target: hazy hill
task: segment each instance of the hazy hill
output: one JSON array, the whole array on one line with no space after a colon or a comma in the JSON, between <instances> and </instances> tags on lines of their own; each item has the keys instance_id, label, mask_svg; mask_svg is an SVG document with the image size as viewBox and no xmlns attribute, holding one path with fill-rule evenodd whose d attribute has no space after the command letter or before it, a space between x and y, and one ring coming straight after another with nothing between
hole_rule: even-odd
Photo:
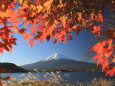
<instances>
[{"instance_id":1,"label":"hazy hill","mask_svg":"<svg viewBox=\"0 0 115 86\"><path fill-rule=\"evenodd\" d=\"M0 63L0 69L1 71L5 69L9 71L5 71L9 73L10 71L10 73L21 72L26 72L28 71L12 63Z\"/></svg>"}]
</instances>

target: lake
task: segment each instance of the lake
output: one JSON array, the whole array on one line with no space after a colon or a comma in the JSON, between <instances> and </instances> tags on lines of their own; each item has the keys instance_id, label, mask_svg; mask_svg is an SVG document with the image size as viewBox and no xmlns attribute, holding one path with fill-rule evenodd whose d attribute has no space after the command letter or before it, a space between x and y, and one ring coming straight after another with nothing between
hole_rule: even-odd
<instances>
[{"instance_id":1,"label":"lake","mask_svg":"<svg viewBox=\"0 0 115 86\"><path fill-rule=\"evenodd\" d=\"M91 80L95 78L99 78L110 79L115 79L115 77L113 77L105 76L105 73L99 72L62 72L60 73L56 72L58 73L48 72L46 73L44 72L40 73L2 73L1 76L4 77L10 75L15 77L17 79L15 80L20 80L24 79L29 80L27 79L35 80L39 80L37 79L42 80L50 80L48 79L52 80L51 79L55 81L58 81L59 80L65 83L67 82L68 83L83 82L85 82Z\"/></svg>"}]
</instances>

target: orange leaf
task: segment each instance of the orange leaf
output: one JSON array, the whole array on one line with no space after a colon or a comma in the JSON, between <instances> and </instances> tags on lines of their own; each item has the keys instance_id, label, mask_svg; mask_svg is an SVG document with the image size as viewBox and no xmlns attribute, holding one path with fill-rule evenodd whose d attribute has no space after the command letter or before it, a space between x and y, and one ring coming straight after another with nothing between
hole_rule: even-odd
<instances>
[{"instance_id":1,"label":"orange leaf","mask_svg":"<svg viewBox=\"0 0 115 86\"><path fill-rule=\"evenodd\" d=\"M55 44L58 42L56 38L54 41L54 45Z\"/></svg>"},{"instance_id":2,"label":"orange leaf","mask_svg":"<svg viewBox=\"0 0 115 86\"><path fill-rule=\"evenodd\" d=\"M102 70L103 72L106 68L107 70L109 66L109 62L108 58L104 57L103 59Z\"/></svg>"},{"instance_id":3,"label":"orange leaf","mask_svg":"<svg viewBox=\"0 0 115 86\"><path fill-rule=\"evenodd\" d=\"M113 68L109 70L106 72L106 75L110 75L111 77L115 75L115 67L111 67Z\"/></svg>"},{"instance_id":4,"label":"orange leaf","mask_svg":"<svg viewBox=\"0 0 115 86\"><path fill-rule=\"evenodd\" d=\"M44 39L46 38L46 34L45 33L41 35L39 39L40 41L41 44L43 40Z\"/></svg>"},{"instance_id":5,"label":"orange leaf","mask_svg":"<svg viewBox=\"0 0 115 86\"><path fill-rule=\"evenodd\" d=\"M82 13L79 12L77 13L78 17L78 21L81 21L82 19Z\"/></svg>"},{"instance_id":6,"label":"orange leaf","mask_svg":"<svg viewBox=\"0 0 115 86\"><path fill-rule=\"evenodd\" d=\"M105 51L104 56L108 58L113 52L113 50L110 50L106 52Z\"/></svg>"},{"instance_id":7,"label":"orange leaf","mask_svg":"<svg viewBox=\"0 0 115 86\"><path fill-rule=\"evenodd\" d=\"M102 65L103 63L103 59L102 58L98 58L98 60L96 64L99 65L99 64Z\"/></svg>"},{"instance_id":8,"label":"orange leaf","mask_svg":"<svg viewBox=\"0 0 115 86\"><path fill-rule=\"evenodd\" d=\"M62 36L61 39L64 44L66 41L66 36Z\"/></svg>"},{"instance_id":9,"label":"orange leaf","mask_svg":"<svg viewBox=\"0 0 115 86\"><path fill-rule=\"evenodd\" d=\"M97 53L102 53L103 47L105 43L101 42L99 43L97 43L97 44L93 46L92 50Z\"/></svg>"},{"instance_id":10,"label":"orange leaf","mask_svg":"<svg viewBox=\"0 0 115 86\"><path fill-rule=\"evenodd\" d=\"M97 16L99 21L104 21L103 17L101 12L98 12L98 16Z\"/></svg>"},{"instance_id":11,"label":"orange leaf","mask_svg":"<svg viewBox=\"0 0 115 86\"><path fill-rule=\"evenodd\" d=\"M100 36L100 30L101 30L100 26L94 26L92 31L90 31L98 36Z\"/></svg>"},{"instance_id":12,"label":"orange leaf","mask_svg":"<svg viewBox=\"0 0 115 86\"><path fill-rule=\"evenodd\" d=\"M36 27L32 27L30 28L29 29L33 32L31 33L35 33L37 28Z\"/></svg>"},{"instance_id":13,"label":"orange leaf","mask_svg":"<svg viewBox=\"0 0 115 86\"><path fill-rule=\"evenodd\" d=\"M115 55L112 55L112 62L114 62L115 64Z\"/></svg>"},{"instance_id":14,"label":"orange leaf","mask_svg":"<svg viewBox=\"0 0 115 86\"><path fill-rule=\"evenodd\" d=\"M100 53L96 55L92 58L93 61L98 59L102 58L103 54L101 53Z\"/></svg>"},{"instance_id":15,"label":"orange leaf","mask_svg":"<svg viewBox=\"0 0 115 86\"><path fill-rule=\"evenodd\" d=\"M17 33L18 32L18 28L14 28L14 32Z\"/></svg>"},{"instance_id":16,"label":"orange leaf","mask_svg":"<svg viewBox=\"0 0 115 86\"><path fill-rule=\"evenodd\" d=\"M72 26L73 30L76 30L78 26L79 25L76 25Z\"/></svg>"},{"instance_id":17,"label":"orange leaf","mask_svg":"<svg viewBox=\"0 0 115 86\"><path fill-rule=\"evenodd\" d=\"M35 43L36 45L36 42L32 39L30 39L29 43L32 48Z\"/></svg>"},{"instance_id":18,"label":"orange leaf","mask_svg":"<svg viewBox=\"0 0 115 86\"><path fill-rule=\"evenodd\" d=\"M28 40L31 36L29 33L25 32L22 34L24 36L24 40Z\"/></svg>"},{"instance_id":19,"label":"orange leaf","mask_svg":"<svg viewBox=\"0 0 115 86\"><path fill-rule=\"evenodd\" d=\"M1 48L0 49L0 53L3 53L3 50L5 49Z\"/></svg>"},{"instance_id":20,"label":"orange leaf","mask_svg":"<svg viewBox=\"0 0 115 86\"><path fill-rule=\"evenodd\" d=\"M68 40L72 40L72 35L70 34L68 34Z\"/></svg>"}]
</instances>

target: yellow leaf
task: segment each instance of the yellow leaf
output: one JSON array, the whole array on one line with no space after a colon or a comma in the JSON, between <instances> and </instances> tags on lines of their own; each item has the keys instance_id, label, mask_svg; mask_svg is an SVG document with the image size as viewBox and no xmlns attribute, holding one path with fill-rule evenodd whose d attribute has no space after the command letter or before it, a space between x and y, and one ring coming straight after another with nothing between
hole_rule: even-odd
<instances>
[{"instance_id":1,"label":"yellow leaf","mask_svg":"<svg viewBox=\"0 0 115 86\"><path fill-rule=\"evenodd\" d=\"M49 0L47 1L43 4L45 8L46 7L50 7L53 1L54 0Z\"/></svg>"},{"instance_id":2,"label":"yellow leaf","mask_svg":"<svg viewBox=\"0 0 115 86\"><path fill-rule=\"evenodd\" d=\"M59 24L59 22L55 19L54 21L55 25Z\"/></svg>"},{"instance_id":3,"label":"yellow leaf","mask_svg":"<svg viewBox=\"0 0 115 86\"><path fill-rule=\"evenodd\" d=\"M62 4L62 0L60 0L60 4Z\"/></svg>"},{"instance_id":4,"label":"yellow leaf","mask_svg":"<svg viewBox=\"0 0 115 86\"><path fill-rule=\"evenodd\" d=\"M9 17L9 15L7 15L7 11L5 12L0 11L0 17L4 18L5 17Z\"/></svg>"},{"instance_id":5,"label":"yellow leaf","mask_svg":"<svg viewBox=\"0 0 115 86\"><path fill-rule=\"evenodd\" d=\"M63 16L62 15L61 20L63 27L66 27L66 18L67 17Z\"/></svg>"},{"instance_id":6,"label":"yellow leaf","mask_svg":"<svg viewBox=\"0 0 115 86\"><path fill-rule=\"evenodd\" d=\"M28 18L26 17L22 18L25 20Z\"/></svg>"},{"instance_id":7,"label":"yellow leaf","mask_svg":"<svg viewBox=\"0 0 115 86\"><path fill-rule=\"evenodd\" d=\"M37 10L38 14L43 8L44 7L40 5L38 7L37 5L38 12Z\"/></svg>"},{"instance_id":8,"label":"yellow leaf","mask_svg":"<svg viewBox=\"0 0 115 86\"><path fill-rule=\"evenodd\" d=\"M19 0L20 4L24 3L23 2L23 0Z\"/></svg>"},{"instance_id":9,"label":"yellow leaf","mask_svg":"<svg viewBox=\"0 0 115 86\"><path fill-rule=\"evenodd\" d=\"M18 28L14 28L14 32L17 33L18 32Z\"/></svg>"}]
</instances>

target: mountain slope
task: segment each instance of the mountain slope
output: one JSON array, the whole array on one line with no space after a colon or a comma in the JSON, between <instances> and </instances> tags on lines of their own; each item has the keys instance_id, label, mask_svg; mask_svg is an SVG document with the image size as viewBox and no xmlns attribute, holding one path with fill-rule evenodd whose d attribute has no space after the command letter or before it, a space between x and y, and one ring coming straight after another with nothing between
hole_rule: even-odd
<instances>
[{"instance_id":1,"label":"mountain slope","mask_svg":"<svg viewBox=\"0 0 115 86\"><path fill-rule=\"evenodd\" d=\"M21 66L23 68L32 71L30 70L36 69L40 71L42 70L51 71L55 71L59 70L64 71L88 71L97 70L98 69L95 64L86 62L78 61L69 59L66 57L64 55L55 53L56 54L54 54L43 60L35 63L25 65Z\"/></svg>"}]
</instances>

